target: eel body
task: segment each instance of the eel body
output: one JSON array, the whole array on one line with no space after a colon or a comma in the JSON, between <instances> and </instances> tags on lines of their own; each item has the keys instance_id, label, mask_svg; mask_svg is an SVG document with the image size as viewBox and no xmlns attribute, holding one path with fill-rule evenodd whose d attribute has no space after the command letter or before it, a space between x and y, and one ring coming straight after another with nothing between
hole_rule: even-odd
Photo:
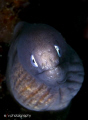
<instances>
[{"instance_id":1,"label":"eel body","mask_svg":"<svg viewBox=\"0 0 88 120\"><path fill-rule=\"evenodd\" d=\"M14 30L14 34L12 43L9 52L8 57L7 76L6 74L7 80L7 84L10 91L13 96L21 105L30 110L38 111L61 110L62 110L68 106L73 97L77 94L81 87L83 82L84 76L84 71L82 62L77 54L66 42L63 37L57 30L50 26L45 24L30 24L25 22L21 22L16 25L16 26Z\"/></svg>"}]
</instances>

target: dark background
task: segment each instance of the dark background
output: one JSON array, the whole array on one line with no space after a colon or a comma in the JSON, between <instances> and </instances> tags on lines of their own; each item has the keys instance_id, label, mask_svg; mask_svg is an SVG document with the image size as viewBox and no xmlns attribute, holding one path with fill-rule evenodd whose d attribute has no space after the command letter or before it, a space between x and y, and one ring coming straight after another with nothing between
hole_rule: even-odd
<instances>
[{"instance_id":1,"label":"dark background","mask_svg":"<svg viewBox=\"0 0 88 120\"><path fill-rule=\"evenodd\" d=\"M72 101L70 110L68 115L67 120L79 120L83 118L83 120L87 120L88 118L88 69L88 40L84 35L84 30L87 25L88 9L88 1L84 0L53 0L55 1L47 0L29 0L30 2L30 6L22 10L19 14L19 16L22 21L25 21L31 23L43 23L48 24L52 26L62 33L67 42L78 54L82 60L83 62L85 73L84 81L82 87L77 95ZM16 109L18 114L21 108L17 109L16 106L17 105L18 108L18 106L15 102L14 100L10 100L12 99L10 95L6 95L3 99L0 103L1 104L3 104L3 109L1 106L1 112L3 113L7 113L12 110L12 111L16 111ZM40 113L43 118L37 119L39 120L43 120L44 116L46 116L45 119L49 118L45 112L42 116L42 113ZM6 94L7 88L6 90L5 82L3 82L3 86L2 84L4 90L2 91ZM2 70L3 73L5 73L6 66L7 65L3 63L4 66ZM9 47L5 46L5 51L8 51ZM9 107L14 104L15 107L13 108ZM3 58L3 62L7 58L3 57ZM5 52L5 56L7 55L7 52ZM12 101L12 103L9 103L9 101ZM33 113L34 116L37 113ZM53 119L49 119L47 120L51 120ZM57 120L59 120L60 119L55 119ZM54 120L55 118L55 117L53 118ZM36 117L35 120L37 120ZM7 103L8 101L8 105Z\"/></svg>"}]
</instances>

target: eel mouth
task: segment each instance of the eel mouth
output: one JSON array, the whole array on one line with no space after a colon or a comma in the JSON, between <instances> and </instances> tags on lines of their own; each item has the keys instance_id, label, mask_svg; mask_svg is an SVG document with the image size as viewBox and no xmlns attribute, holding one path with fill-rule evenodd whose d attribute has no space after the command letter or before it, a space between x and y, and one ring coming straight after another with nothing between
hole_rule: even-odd
<instances>
[{"instance_id":1,"label":"eel mouth","mask_svg":"<svg viewBox=\"0 0 88 120\"><path fill-rule=\"evenodd\" d=\"M40 73L37 75L38 79L39 79L49 85L54 85L52 86L57 85L61 83L64 83L66 80L66 70L65 72L62 68L57 66L57 67L52 68L44 71Z\"/></svg>"}]
</instances>

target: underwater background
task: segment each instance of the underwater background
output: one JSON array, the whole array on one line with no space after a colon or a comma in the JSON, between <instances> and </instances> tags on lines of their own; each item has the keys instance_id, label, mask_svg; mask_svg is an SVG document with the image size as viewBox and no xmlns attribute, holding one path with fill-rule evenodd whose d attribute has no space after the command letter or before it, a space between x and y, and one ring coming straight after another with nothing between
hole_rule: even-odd
<instances>
[{"instance_id":1,"label":"underwater background","mask_svg":"<svg viewBox=\"0 0 88 120\"><path fill-rule=\"evenodd\" d=\"M3 120L21 120L21 119L25 120L29 119L30 120L65 120L66 117L66 120L77 120L82 118L85 119L83 120L88 119L88 114L87 110L88 106L88 69L87 71L88 63L88 13L88 1L86 0L58 0L51 1L49 0L48 1L42 0L0 0L0 119ZM82 86L80 90L76 96L73 99L70 105L64 110L60 112L59 111L41 112L37 112L29 111L24 108L17 103L12 97L8 91L6 85L5 78L6 80L5 75L7 63L7 56L11 40L11 38L13 34L14 26L20 21L25 21L31 23L44 23L50 25L58 30L63 35L66 40L67 43L76 51L83 62L85 73L84 81ZM11 114L18 115L24 115L23 117L19 116L19 117L14 116ZM30 118L27 117L31 116L30 117Z\"/></svg>"}]
</instances>

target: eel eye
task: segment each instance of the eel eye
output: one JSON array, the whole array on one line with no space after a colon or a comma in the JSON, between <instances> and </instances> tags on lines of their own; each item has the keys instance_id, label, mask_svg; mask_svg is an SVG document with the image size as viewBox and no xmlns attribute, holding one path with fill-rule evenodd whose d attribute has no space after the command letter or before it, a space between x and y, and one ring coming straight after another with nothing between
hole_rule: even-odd
<instances>
[{"instance_id":1,"label":"eel eye","mask_svg":"<svg viewBox=\"0 0 88 120\"><path fill-rule=\"evenodd\" d=\"M57 52L59 57L61 57L59 46L55 45L54 46Z\"/></svg>"},{"instance_id":2,"label":"eel eye","mask_svg":"<svg viewBox=\"0 0 88 120\"><path fill-rule=\"evenodd\" d=\"M33 55L31 55L31 63L34 67L38 67L38 65Z\"/></svg>"}]
</instances>

